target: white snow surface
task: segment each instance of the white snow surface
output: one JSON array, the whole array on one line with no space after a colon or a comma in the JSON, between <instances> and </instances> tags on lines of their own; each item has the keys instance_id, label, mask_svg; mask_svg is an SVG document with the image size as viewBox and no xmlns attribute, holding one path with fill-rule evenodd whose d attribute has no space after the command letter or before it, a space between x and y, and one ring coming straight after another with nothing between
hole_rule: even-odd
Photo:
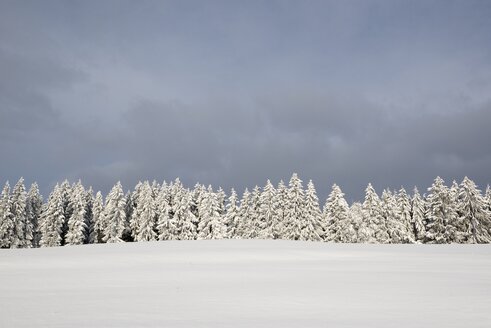
<instances>
[{"instance_id":1,"label":"white snow surface","mask_svg":"<svg viewBox=\"0 0 491 328\"><path fill-rule=\"evenodd\" d=\"M35 249L0 250L0 327L325 327L491 327L491 247L487 245L372 245L260 240L205 240L104 244Z\"/></svg>"}]
</instances>

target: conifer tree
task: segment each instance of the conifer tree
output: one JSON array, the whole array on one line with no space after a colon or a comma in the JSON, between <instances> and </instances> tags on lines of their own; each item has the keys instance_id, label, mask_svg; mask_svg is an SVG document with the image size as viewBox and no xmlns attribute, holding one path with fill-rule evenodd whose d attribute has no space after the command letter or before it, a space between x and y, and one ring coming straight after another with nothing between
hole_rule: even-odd
<instances>
[{"instance_id":1,"label":"conifer tree","mask_svg":"<svg viewBox=\"0 0 491 328\"><path fill-rule=\"evenodd\" d=\"M302 225L305 221L306 216L305 203L305 193L302 184L302 182L295 172L291 178L289 184L285 216L285 239L295 240L299 240L301 236Z\"/></svg>"},{"instance_id":2,"label":"conifer tree","mask_svg":"<svg viewBox=\"0 0 491 328\"><path fill-rule=\"evenodd\" d=\"M12 246L14 239L14 220L11 211L10 186L8 181L7 181L2 191L0 198L0 248L9 248Z\"/></svg>"},{"instance_id":3,"label":"conifer tree","mask_svg":"<svg viewBox=\"0 0 491 328\"><path fill-rule=\"evenodd\" d=\"M356 242L357 236L356 231L349 215L349 206L344 198L344 194L341 190L340 187L334 184L332 190L327 199L324 208L324 216L327 223L328 221L326 241L330 241L340 243L351 243Z\"/></svg>"},{"instance_id":4,"label":"conifer tree","mask_svg":"<svg viewBox=\"0 0 491 328\"><path fill-rule=\"evenodd\" d=\"M403 234L398 236L401 243L415 243L416 239L414 233L411 214L411 200L404 188L401 188L398 193L396 201L397 211L397 216L401 222L401 226ZM391 234L392 242L397 242Z\"/></svg>"},{"instance_id":5,"label":"conifer tree","mask_svg":"<svg viewBox=\"0 0 491 328\"><path fill-rule=\"evenodd\" d=\"M216 193L214 193L211 186L209 186L207 191L204 195L199 205L199 210L201 217L199 224L199 230L198 239L222 239L226 234L226 229L220 213L221 208L219 199L221 196Z\"/></svg>"},{"instance_id":6,"label":"conifer tree","mask_svg":"<svg viewBox=\"0 0 491 328\"><path fill-rule=\"evenodd\" d=\"M104 206L103 197L100 191L98 191L95 197L93 202L92 213L94 225L94 243L102 243L104 238L104 232L106 228L106 224L104 216Z\"/></svg>"},{"instance_id":7,"label":"conifer tree","mask_svg":"<svg viewBox=\"0 0 491 328\"><path fill-rule=\"evenodd\" d=\"M261 191L259 187L255 186L249 198L249 207L248 216L245 218L243 218L243 222L245 225L244 238L251 239L258 238L259 233L260 229L259 225L260 205L260 201Z\"/></svg>"},{"instance_id":8,"label":"conifer tree","mask_svg":"<svg viewBox=\"0 0 491 328\"><path fill-rule=\"evenodd\" d=\"M307 190L305 196L305 220L302 226L300 240L315 241L320 241L324 240L325 233L323 225L323 216L320 209L319 200L317 196L316 189L311 179L307 186Z\"/></svg>"},{"instance_id":9,"label":"conifer tree","mask_svg":"<svg viewBox=\"0 0 491 328\"><path fill-rule=\"evenodd\" d=\"M70 202L71 192L72 194L73 189L69 182L65 179L60 185L60 193L62 198L63 204L63 215L64 219L62 227L62 231L61 235L62 239L61 245L65 245L66 241L66 235L68 231L68 219L71 217L72 213L72 206Z\"/></svg>"},{"instance_id":10,"label":"conifer tree","mask_svg":"<svg viewBox=\"0 0 491 328\"><path fill-rule=\"evenodd\" d=\"M460 202L459 210L461 214L462 228L460 231L460 237L457 241L462 243L466 242L471 243L491 243L491 235L489 229L489 213L486 208L486 203L480 191L472 180L467 177L465 177L460 186L459 198Z\"/></svg>"},{"instance_id":11,"label":"conifer tree","mask_svg":"<svg viewBox=\"0 0 491 328\"><path fill-rule=\"evenodd\" d=\"M248 220L250 213L250 200L251 196L250 193L247 188L246 188L241 199L240 206L238 211L239 215L238 225L236 227L236 238L242 239L246 239L247 237L247 228L248 230L247 221Z\"/></svg>"},{"instance_id":12,"label":"conifer tree","mask_svg":"<svg viewBox=\"0 0 491 328\"><path fill-rule=\"evenodd\" d=\"M224 217L226 208L226 204L225 199L226 201L226 195L222 188L220 186L216 193L218 203L219 207L219 212L221 217Z\"/></svg>"},{"instance_id":13,"label":"conifer tree","mask_svg":"<svg viewBox=\"0 0 491 328\"><path fill-rule=\"evenodd\" d=\"M448 206L450 197L448 188L444 184L444 180L437 176L432 185L428 190L429 193L427 199L426 217L428 221L426 229L426 238L425 242L440 244L448 242L447 237L448 237L447 230L448 214L449 210Z\"/></svg>"},{"instance_id":14,"label":"conifer tree","mask_svg":"<svg viewBox=\"0 0 491 328\"><path fill-rule=\"evenodd\" d=\"M13 239L11 247L16 248L28 248L32 247L33 233L33 228L32 223L28 220L27 205L27 194L24 183L24 179L20 178L16 185L14 187L12 192L11 203L11 211L14 224L14 230Z\"/></svg>"},{"instance_id":15,"label":"conifer tree","mask_svg":"<svg viewBox=\"0 0 491 328\"><path fill-rule=\"evenodd\" d=\"M120 182L118 181L116 185L112 188L106 199L106 206L104 210L104 216L106 224L103 241L110 243L119 242L123 242L123 234L125 230L126 220L126 216L125 207L126 203L122 187Z\"/></svg>"},{"instance_id":16,"label":"conifer tree","mask_svg":"<svg viewBox=\"0 0 491 328\"><path fill-rule=\"evenodd\" d=\"M365 197L364 201L362 205L363 215L362 221L358 230L358 243L377 243L377 238L376 233L378 232L379 224L381 220L381 215L380 200L372 185L369 183L365 191Z\"/></svg>"},{"instance_id":17,"label":"conifer tree","mask_svg":"<svg viewBox=\"0 0 491 328\"><path fill-rule=\"evenodd\" d=\"M153 187L146 181L143 186L139 195L136 211L132 214L137 215L136 220L138 220L138 229L136 233L135 241L149 241L156 240L157 234L156 236L155 227L156 223L155 221L156 217L156 213L155 204L153 196Z\"/></svg>"},{"instance_id":18,"label":"conifer tree","mask_svg":"<svg viewBox=\"0 0 491 328\"><path fill-rule=\"evenodd\" d=\"M157 197L156 211L157 213L157 240L167 240L174 239L173 232L177 230L177 227L173 226L172 213L171 198L170 191L170 187L164 182L161 188Z\"/></svg>"},{"instance_id":19,"label":"conifer tree","mask_svg":"<svg viewBox=\"0 0 491 328\"><path fill-rule=\"evenodd\" d=\"M263 191L260 195L259 200L259 210L257 223L258 231L258 237L264 239L274 239L273 230L273 224L275 212L275 203L276 191L274 187L268 179Z\"/></svg>"},{"instance_id":20,"label":"conifer tree","mask_svg":"<svg viewBox=\"0 0 491 328\"><path fill-rule=\"evenodd\" d=\"M450 243L459 243L467 239L464 232L462 231L466 230L458 212L459 206L458 201L459 203L459 187L458 183L454 180L451 187L448 190L447 211L446 218L445 235L445 239Z\"/></svg>"},{"instance_id":21,"label":"conifer tree","mask_svg":"<svg viewBox=\"0 0 491 328\"><path fill-rule=\"evenodd\" d=\"M183 187L179 179L176 179L172 188L172 211L173 213L171 221L176 230L172 232L173 238L183 240L192 240L197 238L197 219L191 210L192 200L192 196L189 190Z\"/></svg>"},{"instance_id":22,"label":"conifer tree","mask_svg":"<svg viewBox=\"0 0 491 328\"><path fill-rule=\"evenodd\" d=\"M240 217L239 212L239 208L237 202L238 201L236 192L232 187L231 193L226 206L225 223L227 231L227 238L237 238L236 234L236 230L239 224Z\"/></svg>"},{"instance_id":23,"label":"conifer tree","mask_svg":"<svg viewBox=\"0 0 491 328\"><path fill-rule=\"evenodd\" d=\"M274 199L274 213L272 223L271 225L273 238L276 239L280 239L284 238L286 228L285 221L286 205L287 203L288 191L282 179L280 181L276 189L276 193Z\"/></svg>"},{"instance_id":24,"label":"conifer tree","mask_svg":"<svg viewBox=\"0 0 491 328\"><path fill-rule=\"evenodd\" d=\"M42 196L40 195L39 188L35 181L31 186L28 192L27 197L27 205L28 221L31 222L33 229L33 247L38 247L40 239L39 224L40 217L42 212L43 202Z\"/></svg>"},{"instance_id":25,"label":"conifer tree","mask_svg":"<svg viewBox=\"0 0 491 328\"><path fill-rule=\"evenodd\" d=\"M148 180L143 183L140 180L135 187L133 192L129 200L126 204L126 210L127 220L129 220L129 228L131 232L131 235L135 241L139 230L139 223L140 223L138 210L137 210L140 200L143 188L145 184L148 184ZM130 215L128 218L128 214Z\"/></svg>"},{"instance_id":26,"label":"conifer tree","mask_svg":"<svg viewBox=\"0 0 491 328\"><path fill-rule=\"evenodd\" d=\"M47 205L45 206L41 216L40 227L41 236L40 245L42 247L48 247L61 246L62 242L62 230L65 219L64 214L64 206L63 191L61 187L57 184L49 197Z\"/></svg>"},{"instance_id":27,"label":"conifer tree","mask_svg":"<svg viewBox=\"0 0 491 328\"><path fill-rule=\"evenodd\" d=\"M93 212L94 196L92 187L89 187L85 194L85 221L87 228L87 234L86 238L85 243L90 244L96 243L95 242L95 238L94 221Z\"/></svg>"},{"instance_id":28,"label":"conifer tree","mask_svg":"<svg viewBox=\"0 0 491 328\"><path fill-rule=\"evenodd\" d=\"M413 228L413 233L415 237L415 241L424 242L426 238L426 233L424 223L425 203L420 194L417 188L415 186L411 207L411 217Z\"/></svg>"},{"instance_id":29,"label":"conifer tree","mask_svg":"<svg viewBox=\"0 0 491 328\"><path fill-rule=\"evenodd\" d=\"M65 245L79 245L83 244L86 238L87 234L87 226L85 221L86 209L86 194L85 190L80 181L73 187L71 195L70 194L71 214L68 220L68 230L65 239Z\"/></svg>"}]
</instances>

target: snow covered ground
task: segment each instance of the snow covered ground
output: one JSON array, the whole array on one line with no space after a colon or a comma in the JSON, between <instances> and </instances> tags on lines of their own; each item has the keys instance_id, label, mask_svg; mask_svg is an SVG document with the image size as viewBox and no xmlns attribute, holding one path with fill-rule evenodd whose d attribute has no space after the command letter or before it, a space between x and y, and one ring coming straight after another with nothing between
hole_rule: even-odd
<instances>
[{"instance_id":1,"label":"snow covered ground","mask_svg":"<svg viewBox=\"0 0 491 328\"><path fill-rule=\"evenodd\" d=\"M38 249L0 250L0 327L195 327L199 326L230 327L491 327L491 247L487 245L351 245L282 241L238 240L184 241L93 245Z\"/></svg>"}]
</instances>

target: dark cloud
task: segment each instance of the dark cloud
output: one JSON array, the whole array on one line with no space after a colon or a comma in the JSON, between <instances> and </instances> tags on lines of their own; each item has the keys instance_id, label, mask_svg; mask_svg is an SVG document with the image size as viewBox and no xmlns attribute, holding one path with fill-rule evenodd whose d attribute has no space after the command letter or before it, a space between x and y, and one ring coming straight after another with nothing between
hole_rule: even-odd
<instances>
[{"instance_id":1,"label":"dark cloud","mask_svg":"<svg viewBox=\"0 0 491 328\"><path fill-rule=\"evenodd\" d=\"M197 182L241 190L264 184L267 178L288 180L292 172L298 172L304 180L313 179L323 201L333 183L340 184L350 201L361 199L367 182L372 182L377 189L420 186L424 190L437 174L450 181L468 175L483 187L491 181L491 131L487 126L491 120L491 74L490 5L480 1L331 1L288 2L182 1L177 2L143 1L137 3L130 1L5 1L0 4L0 171L2 180L15 180L22 175L29 181L39 180L45 194L57 180L82 178L86 184L106 191L119 179L130 189L141 179L172 180L179 176L189 187Z\"/></svg>"}]
</instances>

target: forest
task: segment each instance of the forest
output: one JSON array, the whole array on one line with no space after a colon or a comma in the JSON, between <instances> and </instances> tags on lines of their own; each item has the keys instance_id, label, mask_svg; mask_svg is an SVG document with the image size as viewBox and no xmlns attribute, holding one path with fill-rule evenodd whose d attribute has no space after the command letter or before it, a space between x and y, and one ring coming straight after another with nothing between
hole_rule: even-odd
<instances>
[{"instance_id":1,"label":"forest","mask_svg":"<svg viewBox=\"0 0 491 328\"><path fill-rule=\"evenodd\" d=\"M319 202L314 183L310 180L305 189L301 180L295 172L287 185L281 180L276 187L268 180L263 188L257 186L251 190L246 189L240 198L233 188L228 195L220 188L216 190L197 183L192 190L185 187L178 178L171 183L139 182L132 191L125 192L119 181L104 198L101 192L96 193L90 188L86 189L81 181L71 184L66 180L54 187L47 200L43 201L37 184L33 183L27 191L22 177L12 189L7 181L0 197L0 248L26 248L103 243L178 240L215 239L276 239L344 243L408 244L487 243L491 242L491 190L488 186L484 195L472 180L466 177L460 184L454 182L449 186L438 176L425 193L421 194L416 187L411 195L403 188L397 191L385 190L379 196L370 183L366 188L364 201L348 204L340 187L335 184L322 207Z\"/></svg>"}]
</instances>

